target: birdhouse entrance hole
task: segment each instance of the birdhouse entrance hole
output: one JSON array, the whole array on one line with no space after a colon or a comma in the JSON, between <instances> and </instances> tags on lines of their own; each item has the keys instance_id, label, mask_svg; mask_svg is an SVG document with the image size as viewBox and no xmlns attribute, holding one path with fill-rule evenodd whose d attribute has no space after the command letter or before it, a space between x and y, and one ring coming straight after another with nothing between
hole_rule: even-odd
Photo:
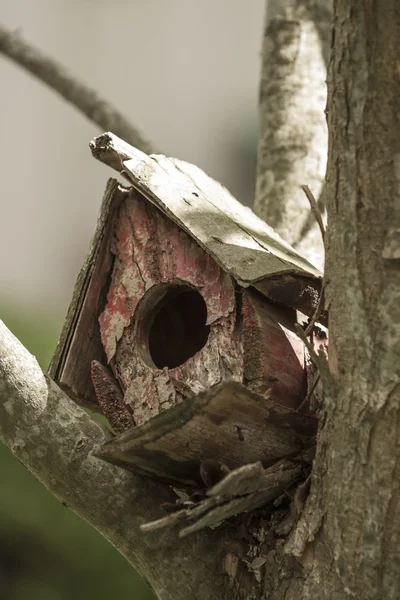
<instances>
[{"instance_id":1,"label":"birdhouse entrance hole","mask_svg":"<svg viewBox=\"0 0 400 600\"><path fill-rule=\"evenodd\" d=\"M161 369L165 367L172 369L177 367L184 363L202 349L207 341L210 328L207 324L207 306L201 294L190 286L162 284L151 289L142 300L138 314L138 327L137 331L142 358L151 366Z\"/></svg>"}]
</instances>

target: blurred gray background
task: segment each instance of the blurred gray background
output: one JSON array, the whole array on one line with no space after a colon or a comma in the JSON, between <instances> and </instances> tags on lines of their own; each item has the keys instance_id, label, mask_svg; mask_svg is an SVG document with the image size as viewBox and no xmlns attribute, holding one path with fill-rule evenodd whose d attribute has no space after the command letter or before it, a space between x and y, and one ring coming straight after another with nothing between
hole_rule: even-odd
<instances>
[{"instance_id":1,"label":"blurred gray background","mask_svg":"<svg viewBox=\"0 0 400 600\"><path fill-rule=\"evenodd\" d=\"M135 0L0 0L0 21L22 33L25 38L54 57L121 109L162 152L194 163L222 182L244 203L252 204L257 138L257 101L264 0ZM0 165L2 180L0 203L0 316L46 369L54 350L75 281L93 231L106 181L113 173L91 157L87 142L100 132L78 112L40 82L0 55ZM154 597L148 587L106 541L55 499L0 444L0 600L51 600L124 598L148 600Z\"/></svg>"}]
</instances>

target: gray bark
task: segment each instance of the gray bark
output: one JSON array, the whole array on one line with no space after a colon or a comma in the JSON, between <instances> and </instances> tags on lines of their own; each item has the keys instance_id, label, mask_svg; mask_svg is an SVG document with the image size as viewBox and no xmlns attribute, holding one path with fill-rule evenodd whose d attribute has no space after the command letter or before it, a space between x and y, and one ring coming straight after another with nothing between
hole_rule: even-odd
<instances>
[{"instance_id":1,"label":"gray bark","mask_svg":"<svg viewBox=\"0 0 400 600\"><path fill-rule=\"evenodd\" d=\"M326 400L326 420L321 432L317 473L324 474L319 489L321 519L312 547L314 558L304 598L333 598L394 599L400 597L400 228L400 94L399 58L400 36L400 3L396 0L355 1L336 0L335 9L333 53L329 79L328 122L330 136L327 181L328 220L326 277L327 285L326 293L330 316L330 369L335 381L335 393L329 389ZM306 549L303 562L310 558L310 551Z\"/></svg>"},{"instance_id":2,"label":"gray bark","mask_svg":"<svg viewBox=\"0 0 400 600\"><path fill-rule=\"evenodd\" d=\"M308 185L317 199L321 194L325 173L327 146L327 131L324 111L326 103L326 66L329 54L332 0L268 0L263 43L263 60L261 76L259 118L260 126L256 190L254 209L257 214L264 219L286 240L318 267L322 269L324 257L322 240L301 185Z\"/></svg>"},{"instance_id":3,"label":"gray bark","mask_svg":"<svg viewBox=\"0 0 400 600\"><path fill-rule=\"evenodd\" d=\"M305 579L299 599L362 598L368 600L394 599L400 597L400 420L400 124L400 85L398 55L400 39L400 4L395 0L382 0L371 2L336 0L335 9L333 54L328 85L328 122L330 137L326 193L328 214L326 277L326 289L330 326L329 363L331 378L325 378L325 402L310 496L295 533L286 548L296 556L304 568Z\"/></svg>"}]
</instances>

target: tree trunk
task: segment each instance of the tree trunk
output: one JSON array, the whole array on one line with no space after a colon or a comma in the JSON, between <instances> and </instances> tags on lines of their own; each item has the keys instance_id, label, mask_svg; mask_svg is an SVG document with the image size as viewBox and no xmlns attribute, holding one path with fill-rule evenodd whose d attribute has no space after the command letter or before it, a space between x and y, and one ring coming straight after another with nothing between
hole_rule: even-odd
<instances>
[{"instance_id":1,"label":"tree trunk","mask_svg":"<svg viewBox=\"0 0 400 600\"><path fill-rule=\"evenodd\" d=\"M268 0L263 45L263 61L260 86L260 125L256 190L254 205L255 212L276 230L282 237L320 269L323 265L324 256L322 240L314 218L310 214L308 202L300 185L307 184L317 199L321 194L325 173L327 149L327 131L324 111L326 103L326 67L330 48L331 14L332 0Z\"/></svg>"},{"instance_id":2,"label":"tree trunk","mask_svg":"<svg viewBox=\"0 0 400 600\"><path fill-rule=\"evenodd\" d=\"M324 426L321 431L316 475L324 473L319 485L320 523L314 522L314 542L306 548L302 562L311 569L304 598L347 598L379 599L400 597L400 265L400 4L397 0L335 1L335 9L332 64L329 77L328 122L330 136L327 181L328 221L328 242L326 268L327 296L330 319L330 351L329 364L335 386L327 391Z\"/></svg>"}]
</instances>

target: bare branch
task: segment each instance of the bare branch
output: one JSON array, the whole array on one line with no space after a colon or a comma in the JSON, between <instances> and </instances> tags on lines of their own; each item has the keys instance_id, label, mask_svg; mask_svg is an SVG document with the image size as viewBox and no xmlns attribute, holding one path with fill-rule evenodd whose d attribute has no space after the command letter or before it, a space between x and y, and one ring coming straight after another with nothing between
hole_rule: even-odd
<instances>
[{"instance_id":1,"label":"bare branch","mask_svg":"<svg viewBox=\"0 0 400 600\"><path fill-rule=\"evenodd\" d=\"M329 52L329 41L331 25L331 0L317 0L311 3L307 0L269 0L267 10L263 44L263 60L260 89L260 130L256 190L254 209L256 213L267 221L280 235L319 268L323 266L323 246L316 226L308 227L309 208L300 186L305 182L319 196L323 187L327 149L327 130L324 111L326 102L326 58Z\"/></svg>"},{"instance_id":2,"label":"bare branch","mask_svg":"<svg viewBox=\"0 0 400 600\"><path fill-rule=\"evenodd\" d=\"M85 115L103 130L113 131L116 135L120 136L130 144L147 153L154 152L154 148L130 122L109 102L101 98L98 93L81 82L68 72L66 68L29 43L23 40L19 34L0 24L0 52L18 64L46 84Z\"/></svg>"},{"instance_id":3,"label":"bare branch","mask_svg":"<svg viewBox=\"0 0 400 600\"><path fill-rule=\"evenodd\" d=\"M219 549L216 533L209 530L191 536L188 540L178 541L170 532L153 535L141 533L140 525L163 514L159 507L162 502L174 500L175 496L168 486L137 476L93 457L91 453L94 448L110 439L111 433L79 407L51 380L43 374L37 362L0 321L0 439L27 468L53 493L66 505L91 524L118 549L135 568L148 579L157 594L164 599L185 600L189 597L199 600L227 597L226 582L216 557ZM183 562L186 569L180 569Z\"/></svg>"},{"instance_id":4,"label":"bare branch","mask_svg":"<svg viewBox=\"0 0 400 600\"><path fill-rule=\"evenodd\" d=\"M325 247L325 226L323 222L322 216L316 200L310 189L308 185L301 185L302 188L309 202L311 211L314 216L317 223L319 227L321 234L322 240Z\"/></svg>"}]
</instances>

